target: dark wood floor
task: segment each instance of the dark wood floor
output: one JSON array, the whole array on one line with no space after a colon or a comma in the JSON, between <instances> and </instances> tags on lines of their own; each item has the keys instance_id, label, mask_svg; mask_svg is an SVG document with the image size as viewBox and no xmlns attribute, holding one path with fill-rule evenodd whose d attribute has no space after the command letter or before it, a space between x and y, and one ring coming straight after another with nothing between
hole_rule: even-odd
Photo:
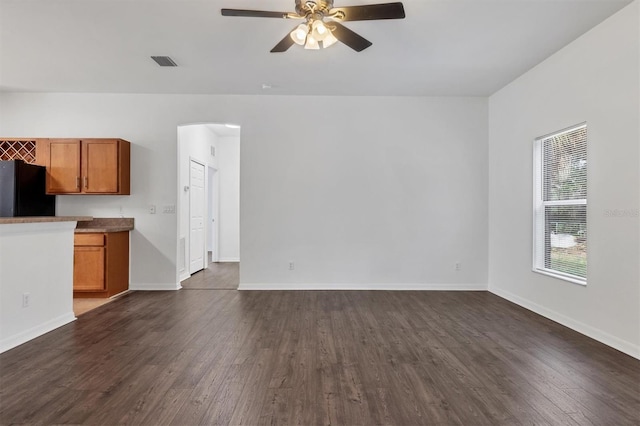
<instances>
[{"instance_id":1,"label":"dark wood floor","mask_svg":"<svg viewBox=\"0 0 640 426\"><path fill-rule=\"evenodd\" d=\"M485 292L254 292L197 290L169 292L134 292L80 317L78 321L0 355L0 423L79 424L207 424L444 425L636 425L640 423L640 362Z\"/></svg>"},{"instance_id":2,"label":"dark wood floor","mask_svg":"<svg viewBox=\"0 0 640 426\"><path fill-rule=\"evenodd\" d=\"M209 263L208 268L194 274L189 278L181 282L182 288L187 289L237 289L239 284L239 262L231 262L215 263Z\"/></svg>"}]
</instances>

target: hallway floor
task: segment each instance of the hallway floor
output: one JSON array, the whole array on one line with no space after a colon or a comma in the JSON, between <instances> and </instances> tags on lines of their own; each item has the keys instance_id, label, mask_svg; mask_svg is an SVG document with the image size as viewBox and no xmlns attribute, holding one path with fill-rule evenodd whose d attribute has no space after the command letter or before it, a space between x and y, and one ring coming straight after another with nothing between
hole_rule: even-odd
<instances>
[{"instance_id":1,"label":"hallway floor","mask_svg":"<svg viewBox=\"0 0 640 426\"><path fill-rule=\"evenodd\" d=\"M181 282L183 289L196 290L234 290L238 289L239 281L239 262L215 262L209 264L208 268L194 274L189 278Z\"/></svg>"}]
</instances>

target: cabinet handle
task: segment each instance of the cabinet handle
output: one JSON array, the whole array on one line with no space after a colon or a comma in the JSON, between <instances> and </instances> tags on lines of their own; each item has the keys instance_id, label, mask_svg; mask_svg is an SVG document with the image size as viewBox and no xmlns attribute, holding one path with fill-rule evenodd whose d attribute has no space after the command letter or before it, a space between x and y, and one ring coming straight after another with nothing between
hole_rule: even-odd
<instances>
[{"instance_id":1,"label":"cabinet handle","mask_svg":"<svg viewBox=\"0 0 640 426\"><path fill-rule=\"evenodd\" d=\"M79 189L80 189L80 178L78 175L76 178L76 188Z\"/></svg>"},{"instance_id":2,"label":"cabinet handle","mask_svg":"<svg viewBox=\"0 0 640 426\"><path fill-rule=\"evenodd\" d=\"M86 175L84 178L84 183L85 189L88 189L88 178Z\"/></svg>"}]
</instances>

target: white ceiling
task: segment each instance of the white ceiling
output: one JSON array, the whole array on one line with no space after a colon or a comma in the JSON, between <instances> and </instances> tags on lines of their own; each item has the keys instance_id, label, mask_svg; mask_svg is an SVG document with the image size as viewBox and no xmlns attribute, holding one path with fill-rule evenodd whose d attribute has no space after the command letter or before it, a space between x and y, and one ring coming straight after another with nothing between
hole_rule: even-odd
<instances>
[{"instance_id":1,"label":"white ceiling","mask_svg":"<svg viewBox=\"0 0 640 426\"><path fill-rule=\"evenodd\" d=\"M404 0L407 19L344 23L351 29L373 42L373 46L359 54L341 44L321 51L306 51L297 45L279 55L269 52L298 22L280 19L222 17L219 10L224 7L282 11L293 11L295 0L0 0L0 91L152 93L236 94L487 96L504 86L626 5L631 0ZM150 55L169 55L178 63L179 68L160 68L150 59ZM335 0L335 6L343 6L382 3L387 0ZM272 85L273 89L263 90L262 84Z\"/></svg>"}]
</instances>

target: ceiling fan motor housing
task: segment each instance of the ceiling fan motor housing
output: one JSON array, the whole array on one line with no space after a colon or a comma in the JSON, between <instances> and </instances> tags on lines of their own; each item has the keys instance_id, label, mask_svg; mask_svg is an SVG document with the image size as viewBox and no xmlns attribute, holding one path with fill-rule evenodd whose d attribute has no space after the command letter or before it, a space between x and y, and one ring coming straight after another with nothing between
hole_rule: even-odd
<instances>
[{"instance_id":1,"label":"ceiling fan motor housing","mask_svg":"<svg viewBox=\"0 0 640 426\"><path fill-rule=\"evenodd\" d=\"M333 7L333 0L296 0L296 7L295 9L299 16L305 16L311 13L318 14L327 15Z\"/></svg>"}]
</instances>

